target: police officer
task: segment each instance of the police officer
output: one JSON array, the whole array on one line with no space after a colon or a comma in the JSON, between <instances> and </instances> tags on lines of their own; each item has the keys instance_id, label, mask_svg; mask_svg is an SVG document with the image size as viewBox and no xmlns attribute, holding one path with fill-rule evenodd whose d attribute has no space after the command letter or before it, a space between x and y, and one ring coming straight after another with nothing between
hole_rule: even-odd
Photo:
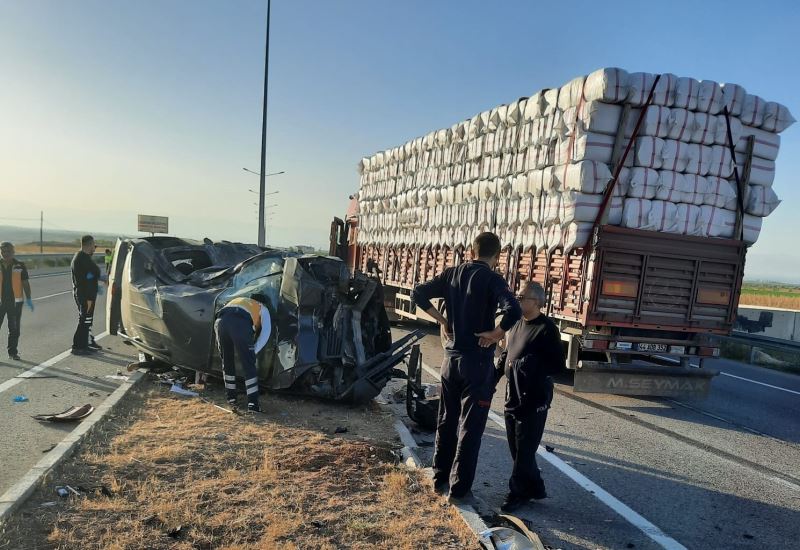
<instances>
[{"instance_id":1,"label":"police officer","mask_svg":"<svg viewBox=\"0 0 800 550\"><path fill-rule=\"evenodd\" d=\"M458 503L469 499L481 443L495 386L493 358L495 345L521 316L520 307L504 279L493 270L497 263L501 249L499 238L494 233L484 232L475 237L472 250L477 260L446 269L442 274L414 289L412 296L415 303L440 323L448 339L441 371L442 391L438 416L433 465L435 489L443 495L449 483L449 501ZM431 303L432 298L444 299L446 316L441 314ZM498 307L503 315L499 325L495 327L495 319Z\"/></svg>"},{"instance_id":2,"label":"police officer","mask_svg":"<svg viewBox=\"0 0 800 550\"><path fill-rule=\"evenodd\" d=\"M93 322L93 316L98 295L101 291L99 281L104 278L98 266L92 258L96 248L94 238L90 235L84 235L81 239L81 250L74 255L71 264L71 268L74 298L78 309L78 324L74 334L71 352L76 355L86 355L101 348L94 341L90 333Z\"/></svg>"},{"instance_id":3,"label":"police officer","mask_svg":"<svg viewBox=\"0 0 800 550\"><path fill-rule=\"evenodd\" d=\"M511 513L532 499L542 499L548 496L536 462L535 455L541 441L547 416L553 398L553 383L550 376L565 369L565 358L559 330L555 323L540 311L545 304L545 293L541 285L535 282L526 282L517 297L521 305L523 318L512 327L505 339L506 347L498 362L496 374L497 382L505 374L507 378L505 410L505 420L508 443L513 460L513 467L509 482L509 492L500 510Z\"/></svg>"},{"instance_id":4,"label":"police officer","mask_svg":"<svg viewBox=\"0 0 800 550\"><path fill-rule=\"evenodd\" d=\"M253 294L250 298L238 297L231 300L218 312L214 327L223 369L223 375L228 403L235 408L237 402L234 351L238 354L245 378L245 385L249 412L260 412L258 378L256 363L256 356L266 344L271 333L271 317L265 305L267 301L263 294Z\"/></svg>"},{"instance_id":5,"label":"police officer","mask_svg":"<svg viewBox=\"0 0 800 550\"><path fill-rule=\"evenodd\" d=\"M9 358L13 360L20 360L18 345L21 329L21 320L23 301L32 312L34 310L28 273L25 265L15 258L15 249L12 243L5 241L0 244L0 328L7 317L8 325L8 342L7 349Z\"/></svg>"}]
</instances>

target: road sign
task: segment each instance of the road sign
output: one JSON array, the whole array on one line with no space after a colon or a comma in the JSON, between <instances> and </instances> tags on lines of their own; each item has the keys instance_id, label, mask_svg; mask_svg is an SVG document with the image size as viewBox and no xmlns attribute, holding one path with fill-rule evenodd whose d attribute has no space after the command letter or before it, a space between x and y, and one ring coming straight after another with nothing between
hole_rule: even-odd
<instances>
[{"instance_id":1,"label":"road sign","mask_svg":"<svg viewBox=\"0 0 800 550\"><path fill-rule=\"evenodd\" d=\"M162 216L143 215L139 214L138 217L138 231L142 232L157 233L168 233L168 217Z\"/></svg>"}]
</instances>

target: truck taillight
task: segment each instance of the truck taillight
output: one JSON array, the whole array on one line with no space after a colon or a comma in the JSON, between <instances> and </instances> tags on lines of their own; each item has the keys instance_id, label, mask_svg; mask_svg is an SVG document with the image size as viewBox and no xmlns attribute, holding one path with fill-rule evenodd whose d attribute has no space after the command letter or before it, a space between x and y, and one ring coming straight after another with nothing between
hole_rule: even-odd
<instances>
[{"instance_id":1,"label":"truck taillight","mask_svg":"<svg viewBox=\"0 0 800 550\"><path fill-rule=\"evenodd\" d=\"M716 347L698 347L698 355L702 357L719 357L720 353L720 349Z\"/></svg>"},{"instance_id":2,"label":"truck taillight","mask_svg":"<svg viewBox=\"0 0 800 550\"><path fill-rule=\"evenodd\" d=\"M636 298L638 291L638 281L619 279L604 279L602 283L601 293L604 295L621 297Z\"/></svg>"},{"instance_id":3,"label":"truck taillight","mask_svg":"<svg viewBox=\"0 0 800 550\"><path fill-rule=\"evenodd\" d=\"M710 287L699 287L697 293L697 302L712 305L729 305L731 296L730 290Z\"/></svg>"}]
</instances>

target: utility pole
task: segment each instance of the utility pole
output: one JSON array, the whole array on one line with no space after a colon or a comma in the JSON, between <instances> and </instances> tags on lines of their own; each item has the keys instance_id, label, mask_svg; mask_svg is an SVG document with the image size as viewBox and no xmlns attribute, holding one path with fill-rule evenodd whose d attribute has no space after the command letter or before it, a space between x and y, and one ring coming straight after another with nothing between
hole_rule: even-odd
<instances>
[{"instance_id":1,"label":"utility pole","mask_svg":"<svg viewBox=\"0 0 800 550\"><path fill-rule=\"evenodd\" d=\"M40 211L40 240L39 238L40 244L40 254L43 254L43 211Z\"/></svg>"},{"instance_id":2,"label":"utility pole","mask_svg":"<svg viewBox=\"0 0 800 550\"><path fill-rule=\"evenodd\" d=\"M266 35L263 98L262 123L261 162L260 177L259 200L259 214L258 245L263 247L266 243L265 210L265 186L266 164L267 111L268 87L269 40L270 12L270 0L267 0Z\"/></svg>"}]
</instances>

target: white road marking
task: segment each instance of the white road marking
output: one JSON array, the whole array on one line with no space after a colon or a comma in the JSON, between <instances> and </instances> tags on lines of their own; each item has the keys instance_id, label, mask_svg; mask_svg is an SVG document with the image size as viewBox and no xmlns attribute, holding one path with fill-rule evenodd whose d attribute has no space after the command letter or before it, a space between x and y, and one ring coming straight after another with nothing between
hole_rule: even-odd
<instances>
[{"instance_id":1,"label":"white road marking","mask_svg":"<svg viewBox=\"0 0 800 550\"><path fill-rule=\"evenodd\" d=\"M786 392L797 395L800 395L800 392L777 386L746 378L738 376L723 372L720 372L720 374L726 376L745 381Z\"/></svg>"},{"instance_id":2,"label":"white road marking","mask_svg":"<svg viewBox=\"0 0 800 550\"><path fill-rule=\"evenodd\" d=\"M66 291L60 292L40 297L34 298L33 301L38 301L53 297L54 297L66 294L70 294L72 293L71 289Z\"/></svg>"},{"instance_id":3,"label":"white road marking","mask_svg":"<svg viewBox=\"0 0 800 550\"><path fill-rule=\"evenodd\" d=\"M0 384L0 393L2 393L22 382L26 379L34 377L36 374L41 372L54 365L70 355L71 355L71 351L69 349L18 375L14 378L8 380ZM95 340L100 340L109 334L106 331L95 337Z\"/></svg>"},{"instance_id":4,"label":"white road marking","mask_svg":"<svg viewBox=\"0 0 800 550\"><path fill-rule=\"evenodd\" d=\"M539 446L537 454L580 486L592 494L604 504L616 512L632 525L641 531L649 538L666 550L687 550L685 546L667 535L663 531L598 485L559 458L555 454L547 452L543 447ZM489 418L505 432L505 422L496 412L490 411ZM423 369L438 380L440 375L436 370L423 363Z\"/></svg>"}]
</instances>

